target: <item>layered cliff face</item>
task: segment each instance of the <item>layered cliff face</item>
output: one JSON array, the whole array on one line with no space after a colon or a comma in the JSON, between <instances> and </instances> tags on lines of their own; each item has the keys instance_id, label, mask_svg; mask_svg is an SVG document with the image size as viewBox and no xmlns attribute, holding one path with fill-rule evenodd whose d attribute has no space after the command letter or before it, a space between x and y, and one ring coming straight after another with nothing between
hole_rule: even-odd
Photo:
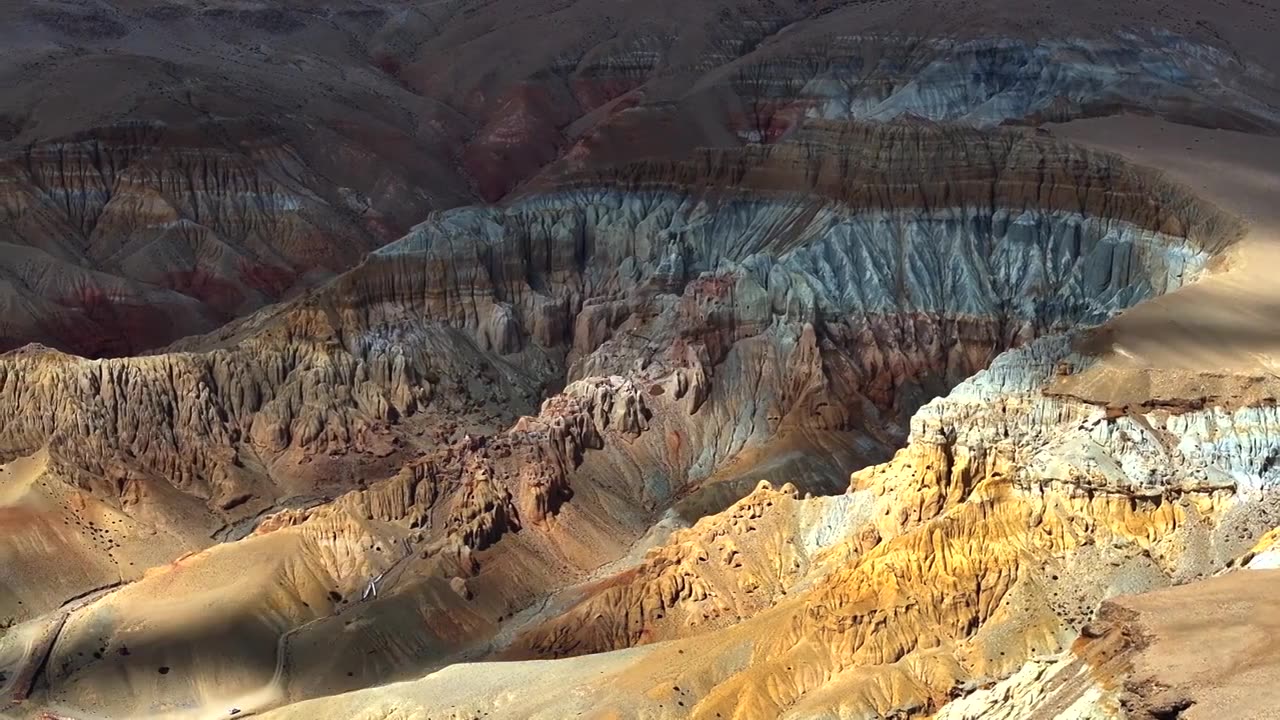
<instances>
[{"instance_id":1,"label":"layered cliff face","mask_svg":"<svg viewBox=\"0 0 1280 720\"><path fill-rule=\"evenodd\" d=\"M1275 110L1252 95L1250 73L1242 59L1221 46L1164 30L1122 30L1110 35L1031 40L1026 38L835 37L810 59L750 66L740 71L739 84L756 92L751 112L757 126L746 130L752 139L768 139L797 121L796 106L820 117L886 120L907 117L985 127L1011 123L1061 121L1128 110L1152 112L1184 122L1251 131L1275 128Z\"/></svg>"},{"instance_id":2,"label":"layered cliff face","mask_svg":"<svg viewBox=\"0 0 1280 720\"><path fill-rule=\"evenodd\" d=\"M1005 681L945 708L939 718L1024 717L1046 712L1077 717L1114 718L1206 717L1220 713L1242 717L1265 717L1276 700L1266 678L1274 672L1275 659L1268 646L1253 643L1249 639L1267 634L1274 620L1265 600L1276 580L1273 572L1234 573L1191 585L1116 600L1105 604L1082 636L1062 659L1032 662ZM1248 668L1244 674L1228 669L1244 658ZM1214 616L1214 623L1203 622L1201 612ZM1223 626L1233 628L1228 635L1219 630ZM1231 659L1223 664L1205 660Z\"/></svg>"},{"instance_id":3,"label":"layered cliff face","mask_svg":"<svg viewBox=\"0 0 1280 720\"><path fill-rule=\"evenodd\" d=\"M394 214L416 198L380 197L381 212L352 188L335 188L316 163L291 146L284 130L261 123L234 125L211 122L185 129L160 124L100 129L59 141L28 146L0 167L6 189L3 202L7 312L1 341L8 349L34 340L89 356L131 354L194 332L203 332L358 262L365 252L388 240L402 220ZM333 133L334 153L359 152Z\"/></svg>"},{"instance_id":4,"label":"layered cliff face","mask_svg":"<svg viewBox=\"0 0 1280 720\"><path fill-rule=\"evenodd\" d=\"M156 474L186 492L222 508L274 494L252 480L256 463L273 464L282 454L375 455L379 444L413 443L390 428L403 422L420 434L439 424L495 429L537 406L540 394L566 379L624 375L654 402L678 401L687 414L703 411L729 419L728 435L689 442L702 476L727 457L790 426L849 431L884 413L904 419L923 397L972 373L1002 348L1059 326L1091 321L1191 280L1234 233L1231 222L1157 179L1113 160L1024 135L829 127L775 148L706 153L685 163L625 166L604 177L571 178L562 188L499 207L444 211L318 293L179 346L190 351L92 363L33 349L6 357L13 417L6 429L7 453L24 456L53 441L68 462L96 476L126 478L125 468ZM713 383L715 366L772 367L750 398ZM174 418L166 428L148 420Z\"/></svg>"},{"instance_id":5,"label":"layered cliff face","mask_svg":"<svg viewBox=\"0 0 1280 720\"><path fill-rule=\"evenodd\" d=\"M268 10L237 4L142 0L126 4L27 2L4 10L6 56L0 64L0 175L4 181L3 347L34 341L92 357L130 354L213 328L340 272L435 209L503 198L523 186L552 184L564 173L643 159L684 156L696 147L776 141L814 118L874 121L917 119L986 127L1138 111L1210 126L1274 132L1278 123L1269 41L1256 30L1275 21L1270 8L1238 2L1233 22L1210 26L1196 7L1081 7L1065 25L1044 8L893 3L668 3L656 15L651 3L574 2L542 14L504 0L456 7L449 3L288 3ZM940 36L930 18L956 17L958 30Z\"/></svg>"},{"instance_id":6,"label":"layered cliff face","mask_svg":"<svg viewBox=\"0 0 1280 720\"><path fill-rule=\"evenodd\" d=\"M568 176L554 189L523 196L496 208L469 208L440 213L342 278L331 292L345 327L371 327L413 313L466 330L483 346L507 354L527 345L572 347L573 376L635 370L606 364L632 336L661 345L678 333L687 341L702 340L716 363L721 347L781 325L815 324L826 340L858 345L854 368L871 377L898 363L919 382L928 371L956 382L987 362L991 350L1069 322L1097 322L1118 309L1186 283L1234 236L1233 221L1153 176L1116 164L1116 160L1014 132L993 135L921 128L817 125L786 144L729 151L702 151L687 161L640 163ZM903 331L903 324L969 325L957 332ZM898 374L875 400L887 407L906 378ZM945 356L904 360L890 357L910 352ZM916 335L912 349L896 346L901 334ZM726 333L723 338L697 338L700 332Z\"/></svg>"},{"instance_id":7,"label":"layered cliff face","mask_svg":"<svg viewBox=\"0 0 1280 720\"><path fill-rule=\"evenodd\" d=\"M286 708L273 716L316 713L428 717L437 707L505 717L610 716L729 718L922 716L941 710L941 717L1029 716L1158 717L1167 705L1190 706L1191 690L1133 667L1147 640L1111 609L1093 612L1107 597L1193 581L1265 550L1249 546L1277 521L1273 469L1261 449L1275 446L1270 407L1181 413L1164 410L1120 413L1043 393L1057 373L1077 371L1090 360L1072 355L1064 337L1049 337L1003 355L990 368L917 413L910 443L889 463L856 473L845 497L798 499L795 489L763 486L733 507L673 536L633 568L588 585L518 636L511 652L520 657L552 657L669 642L633 651L540 663L565 683L556 699L523 690L531 680L525 664L487 666L485 679L443 671L421 681Z\"/></svg>"},{"instance_id":8,"label":"layered cliff face","mask_svg":"<svg viewBox=\"0 0 1280 720\"><path fill-rule=\"evenodd\" d=\"M414 683L301 705L280 712L428 716L438 708L515 717L560 717L578 712L663 717L866 717L997 711L982 702L1055 692L1054 657L1085 631L1096 606L1109 596L1198 579L1266 549L1249 550L1254 539L1275 525L1272 409L1266 402L1205 409L1163 402L1143 408L1092 404L1052 390L1065 379L1091 371L1098 359L1072 354L1070 336L1051 336L1000 356L992 367L916 413L908 446L890 463L856 474L847 497L800 500L795 488L762 488L724 512L674 535L632 567L557 596L515 634L504 658L561 657L674 641L647 649L531 665L486 666L487 680L446 670ZM1122 704L1112 683L1086 692L1079 710L1105 716L1162 709L1160 692L1140 692ZM569 691L552 698L528 690L546 672L554 673ZM999 710L1022 707L1008 699L995 702ZM1013 675L989 691L972 691ZM1044 702L1055 709L1062 693Z\"/></svg>"},{"instance_id":9,"label":"layered cliff face","mask_svg":"<svg viewBox=\"0 0 1280 720\"><path fill-rule=\"evenodd\" d=\"M1265 272L1237 272L1260 256L1257 209L1224 211L1194 194L1230 164L1250 192L1267 198L1269 175L1244 162L1205 162L1176 180L1028 126L1126 111L1259 134L1277 128L1273 9L1246 3L1210 23L1198 5L1084 3L1070 12L1003 2L560 3L253 3L135 1L29 4L1 9L0 208L5 346L0 373L0 712L67 717L203 717L274 711L277 717L816 718L1028 716L1164 717L1200 697L1192 683L1142 667L1149 646L1120 596L1275 563L1275 383L1266 356L1229 370L1153 363L1164 337L1193 347L1199 303L1270 317ZM1163 144L1156 130L1114 150Z\"/></svg>"},{"instance_id":10,"label":"layered cliff face","mask_svg":"<svg viewBox=\"0 0 1280 720\"><path fill-rule=\"evenodd\" d=\"M1004 349L1061 328L1098 321L1131 304L1190 282L1235 236L1235 222L1154 175L1029 133L822 125L783 144L575 175L556 188L496 206L443 211L322 289L155 356L89 361L38 348L5 355L6 451L15 458L48 448L51 478L163 533L194 520L211 541L289 532L312 564L310 546L371 554L365 563L326 570L306 590L280 589L274 575L247 579L221 622L263 638L253 661L217 686L239 705L263 707L422 672L451 660L505 654L540 657L601 651L722 627L730 638L752 621L777 622L782 600L796 591L864 594L890 571L848 562L861 556L916 557L933 549L910 529L953 508L968 514L953 541L993 545L1043 509L991 488L988 504L926 498L952 479L912 470L922 487L802 502L801 493L839 490L847 469L885 459L921 401L982 367ZM221 651L194 637L134 633L113 604L158 593L192 603L259 541L249 539L206 552L157 576L119 567L132 587L70 614L44 680L49 704L127 714L157 702L175 707L196 701ZM766 473L793 481L781 494L763 489L681 534L625 576L554 594L620 557L661 517L674 526L730 504ZM102 639L170 669L175 684L101 697L120 664L80 661L80 626ZM778 695L732 688L746 680L725 676L705 688L707 706L747 715L790 705L818 688L811 678ZM1019 567L1021 539L965 571L979 584ZM843 671L863 651L828 632L824 673ZM19 622L58 607L27 590L16 590L8 613ZM324 591L330 603L281 614L261 600ZM1167 509L1121 513L1120 525L1151 522L1172 533L1183 517ZM955 608L955 624L980 628L993 610L983 596ZM1085 611L1079 609L1026 642L1047 650ZM153 590L185 567L204 568L181 592ZM359 665L317 660L306 648L335 645ZM23 589L38 576L34 559L9 569ZM924 618L907 618L900 634L942 632ZM1046 556L1075 547L1061 538L1034 546ZM1216 512L1217 494L1198 489L1204 513ZM880 504L909 515L879 521ZM870 652L903 653L901 642ZM918 450L930 462L945 450Z\"/></svg>"},{"instance_id":11,"label":"layered cliff face","mask_svg":"<svg viewBox=\"0 0 1280 720\"><path fill-rule=\"evenodd\" d=\"M1171 416L1161 411L1120 416L1101 408L1043 397L1042 390L1054 373L1076 369L1060 339L1051 338L1004 355L991 367L915 417L911 443L889 464L856 474L851 489L872 494L878 510L868 524L883 541L866 557L822 578L804 601L779 605L772 638L754 645L755 662L714 689L697 708L709 717L728 706L736 716L772 715L857 717L935 709L967 687L1013 671L1022 661L1063 649L1105 596L1201 577L1222 567L1274 521L1274 505L1255 491L1273 480L1264 459L1237 449L1275 442L1256 418L1270 409Z\"/></svg>"},{"instance_id":12,"label":"layered cliff face","mask_svg":"<svg viewBox=\"0 0 1280 720\"><path fill-rule=\"evenodd\" d=\"M370 32L370 18L344 11L327 18L242 8L236 3L199 7L186 3L29 3L3 9L5 55L0 61L0 188L0 241L5 249L0 281L5 317L0 326L0 346L7 350L33 341L92 357L127 355L159 347L185 335L200 333L350 269L369 250L391 240L433 208L453 206L472 197L465 179L452 170L448 150L459 120L437 105L403 89L357 46Z\"/></svg>"}]
</instances>

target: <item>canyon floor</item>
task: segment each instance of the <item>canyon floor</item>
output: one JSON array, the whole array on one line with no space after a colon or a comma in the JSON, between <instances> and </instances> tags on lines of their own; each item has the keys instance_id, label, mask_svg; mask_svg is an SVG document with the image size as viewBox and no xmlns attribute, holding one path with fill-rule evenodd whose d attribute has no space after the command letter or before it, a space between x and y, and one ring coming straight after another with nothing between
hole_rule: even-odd
<instances>
[{"instance_id":1,"label":"canyon floor","mask_svg":"<svg viewBox=\"0 0 1280 720\"><path fill-rule=\"evenodd\" d=\"M1271 646L1280 547L1280 282L1280 58L1271 39L1280 9L1250 0L1115 3L723 0L708 3L292 0L25 0L0 10L0 717L71 720L258 718L319 720L915 718L1147 720L1274 717L1280 660Z\"/></svg>"}]
</instances>

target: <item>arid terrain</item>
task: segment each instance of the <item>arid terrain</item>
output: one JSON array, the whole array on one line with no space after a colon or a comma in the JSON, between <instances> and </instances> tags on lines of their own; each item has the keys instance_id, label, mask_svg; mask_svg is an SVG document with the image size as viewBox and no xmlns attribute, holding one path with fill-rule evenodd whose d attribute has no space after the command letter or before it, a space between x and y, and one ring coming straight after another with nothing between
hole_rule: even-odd
<instances>
[{"instance_id":1,"label":"arid terrain","mask_svg":"<svg viewBox=\"0 0 1280 720\"><path fill-rule=\"evenodd\" d=\"M255 717L304 720L934 718L1149 720L1275 717L1280 662L1272 642L1280 545L1280 165L1280 6L1262 1L655 0L22 0L0 8L0 716L14 720Z\"/></svg>"}]
</instances>

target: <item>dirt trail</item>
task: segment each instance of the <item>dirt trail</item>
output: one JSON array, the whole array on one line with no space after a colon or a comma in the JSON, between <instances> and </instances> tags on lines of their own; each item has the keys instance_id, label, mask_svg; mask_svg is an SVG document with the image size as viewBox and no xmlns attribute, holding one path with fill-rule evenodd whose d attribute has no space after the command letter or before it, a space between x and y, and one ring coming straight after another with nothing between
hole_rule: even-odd
<instances>
[{"instance_id":1,"label":"dirt trail","mask_svg":"<svg viewBox=\"0 0 1280 720\"><path fill-rule=\"evenodd\" d=\"M106 587L99 588L67 601L57 610L13 628L0 642L0 667L4 669L0 676L0 708L17 706L26 701L55 646L66 623L73 614L125 587L126 583L116 583ZM10 643L18 643L22 646L9 650L6 646Z\"/></svg>"}]
</instances>

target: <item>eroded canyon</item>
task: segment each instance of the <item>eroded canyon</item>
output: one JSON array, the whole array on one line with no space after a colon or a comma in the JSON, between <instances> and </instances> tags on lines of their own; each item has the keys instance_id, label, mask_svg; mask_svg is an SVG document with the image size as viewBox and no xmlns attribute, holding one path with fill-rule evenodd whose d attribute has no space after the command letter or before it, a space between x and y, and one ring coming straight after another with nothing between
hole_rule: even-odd
<instances>
[{"instance_id":1,"label":"eroded canyon","mask_svg":"<svg viewBox=\"0 0 1280 720\"><path fill-rule=\"evenodd\" d=\"M1273 282L1280 185L1280 61L1267 38L1280 13L1262 2L1018 5L997 2L560 3L166 2L22 3L6 10L0 259L7 297L0 371L0 712L18 718L766 718L1079 718L1268 717L1267 588L1280 525ZM1206 645L1242 672L1197 673L1193 655Z\"/></svg>"}]
</instances>

